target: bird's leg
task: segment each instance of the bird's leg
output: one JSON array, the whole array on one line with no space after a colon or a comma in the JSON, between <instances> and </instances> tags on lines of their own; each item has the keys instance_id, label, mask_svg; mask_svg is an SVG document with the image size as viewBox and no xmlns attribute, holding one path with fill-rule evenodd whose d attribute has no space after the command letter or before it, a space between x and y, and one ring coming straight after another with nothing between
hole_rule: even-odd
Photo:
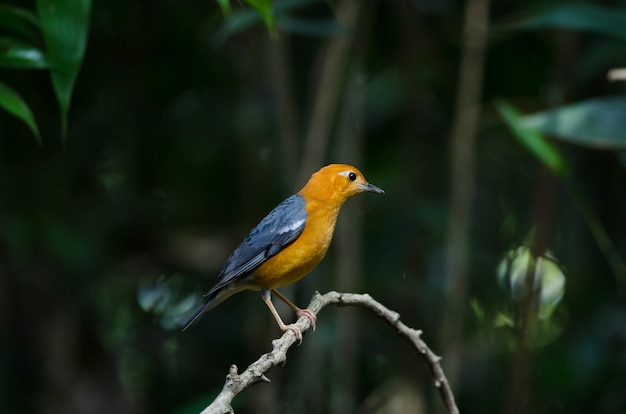
<instances>
[{"instance_id":1,"label":"bird's leg","mask_svg":"<svg viewBox=\"0 0 626 414\"><path fill-rule=\"evenodd\" d=\"M295 335L298 340L299 344L302 342L302 334L300 328L294 324L285 325L280 316L274 306L271 300L271 294L269 289L262 289L262 298L268 307L275 319L280 329L284 332L291 330Z\"/></svg>"},{"instance_id":2,"label":"bird's leg","mask_svg":"<svg viewBox=\"0 0 626 414\"><path fill-rule=\"evenodd\" d=\"M311 311L307 309L302 309L298 307L281 294L275 289L272 289L271 292L273 294L279 299L289 306L290 308L294 310L298 318L302 316L306 316L310 319L311 323L312 330L315 331L316 327L316 315Z\"/></svg>"}]
</instances>

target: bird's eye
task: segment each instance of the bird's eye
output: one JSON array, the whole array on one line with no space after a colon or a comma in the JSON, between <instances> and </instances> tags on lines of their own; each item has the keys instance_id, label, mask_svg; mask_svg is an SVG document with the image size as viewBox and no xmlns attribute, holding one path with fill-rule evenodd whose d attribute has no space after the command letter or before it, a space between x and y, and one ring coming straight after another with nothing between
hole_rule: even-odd
<instances>
[{"instance_id":1,"label":"bird's eye","mask_svg":"<svg viewBox=\"0 0 626 414\"><path fill-rule=\"evenodd\" d=\"M350 172L348 175L349 180L351 181L355 181L357 177L357 176L354 172Z\"/></svg>"}]
</instances>

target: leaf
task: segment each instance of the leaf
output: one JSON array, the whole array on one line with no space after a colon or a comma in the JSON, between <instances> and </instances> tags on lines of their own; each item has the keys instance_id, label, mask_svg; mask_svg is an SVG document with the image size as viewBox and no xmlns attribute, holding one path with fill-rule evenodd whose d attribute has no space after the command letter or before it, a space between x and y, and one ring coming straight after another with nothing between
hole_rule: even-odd
<instances>
[{"instance_id":1,"label":"leaf","mask_svg":"<svg viewBox=\"0 0 626 414\"><path fill-rule=\"evenodd\" d=\"M230 0L216 0L219 5L223 15L228 18L232 12L231 6L230 4Z\"/></svg>"},{"instance_id":2,"label":"leaf","mask_svg":"<svg viewBox=\"0 0 626 414\"><path fill-rule=\"evenodd\" d=\"M262 17L265 24L269 31L272 38L275 38L277 35L275 22L274 17L274 13L272 7L271 0L246 0L246 2L256 10Z\"/></svg>"},{"instance_id":3,"label":"leaf","mask_svg":"<svg viewBox=\"0 0 626 414\"><path fill-rule=\"evenodd\" d=\"M35 41L39 40L38 37L38 30L39 26L37 18L33 13L28 10L19 8L6 4L0 4L0 28L8 29L20 34L30 40Z\"/></svg>"},{"instance_id":4,"label":"leaf","mask_svg":"<svg viewBox=\"0 0 626 414\"><path fill-rule=\"evenodd\" d=\"M250 10L243 10L232 14L219 29L213 39L213 46L218 47L225 43L228 38L235 34L243 31L262 21L263 19L259 12ZM281 18L291 11L297 10L315 2L315 0L283 0L274 2L272 8L275 19Z\"/></svg>"},{"instance_id":5,"label":"leaf","mask_svg":"<svg viewBox=\"0 0 626 414\"><path fill-rule=\"evenodd\" d=\"M519 140L554 172L567 183L572 197L576 206L592 234L599 248L604 255L623 288L626 287L626 265L602 223L589 207L574 182L570 179L568 166L557 151L550 145L540 132L525 125L523 119L512 106L503 100L496 101L496 106L502 117Z\"/></svg>"},{"instance_id":6,"label":"leaf","mask_svg":"<svg viewBox=\"0 0 626 414\"><path fill-rule=\"evenodd\" d=\"M212 40L215 47L223 45L228 38L237 33L239 33L251 27L261 20L259 14L250 10L246 10L241 12L233 13L219 29Z\"/></svg>"},{"instance_id":7,"label":"leaf","mask_svg":"<svg viewBox=\"0 0 626 414\"><path fill-rule=\"evenodd\" d=\"M86 46L89 20L90 0L37 0L37 10L44 39L47 50L49 64L51 69L51 77L55 93L60 106L63 138L65 141L67 134L67 116L70 104L73 87L83 59Z\"/></svg>"},{"instance_id":8,"label":"leaf","mask_svg":"<svg viewBox=\"0 0 626 414\"><path fill-rule=\"evenodd\" d=\"M562 177L567 176L569 169L565 161L556 150L541 133L534 129L528 127L523 124L522 118L515 108L507 102L503 100L498 100L495 105L503 119L519 141L523 144L541 161L556 174Z\"/></svg>"},{"instance_id":9,"label":"leaf","mask_svg":"<svg viewBox=\"0 0 626 414\"><path fill-rule=\"evenodd\" d=\"M514 327L515 325L514 321L512 317L502 312L498 312L495 317L493 322L495 327L497 328L506 327Z\"/></svg>"},{"instance_id":10,"label":"leaf","mask_svg":"<svg viewBox=\"0 0 626 414\"><path fill-rule=\"evenodd\" d=\"M484 322L485 318L485 312L481 305L479 300L473 297L470 301L470 305L478 322Z\"/></svg>"},{"instance_id":11,"label":"leaf","mask_svg":"<svg viewBox=\"0 0 626 414\"><path fill-rule=\"evenodd\" d=\"M626 150L626 96L614 96L612 97L593 99L570 105L560 107L522 117L521 122L523 126L535 129L571 143L597 149Z\"/></svg>"},{"instance_id":12,"label":"leaf","mask_svg":"<svg viewBox=\"0 0 626 414\"><path fill-rule=\"evenodd\" d=\"M561 28L591 32L614 37L626 41L626 9L611 8L590 4L567 4L559 6L552 7L540 12L525 20L502 27L511 30L533 30L541 28Z\"/></svg>"},{"instance_id":13,"label":"leaf","mask_svg":"<svg viewBox=\"0 0 626 414\"><path fill-rule=\"evenodd\" d=\"M42 144L40 134L32 112L29 107L19 94L5 84L0 81L0 105L8 112L25 122L35 136L37 143L41 146Z\"/></svg>"},{"instance_id":14,"label":"leaf","mask_svg":"<svg viewBox=\"0 0 626 414\"><path fill-rule=\"evenodd\" d=\"M48 65L44 52L37 48L29 44L19 40L10 38L0 38L0 67L30 69L43 69L48 67Z\"/></svg>"}]
</instances>

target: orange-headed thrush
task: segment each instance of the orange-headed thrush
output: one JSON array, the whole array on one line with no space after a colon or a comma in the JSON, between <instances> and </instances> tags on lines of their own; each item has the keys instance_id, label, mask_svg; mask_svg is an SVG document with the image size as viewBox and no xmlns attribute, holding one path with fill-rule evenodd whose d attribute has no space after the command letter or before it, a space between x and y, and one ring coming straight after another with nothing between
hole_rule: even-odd
<instances>
[{"instance_id":1,"label":"orange-headed thrush","mask_svg":"<svg viewBox=\"0 0 626 414\"><path fill-rule=\"evenodd\" d=\"M297 193L287 198L270 212L243 240L230 256L220 273L216 283L204 296L204 302L191 317L183 329L186 329L206 312L234 294L244 290L260 290L264 301L269 308L282 331L292 330L299 341L303 338L300 330L295 324L285 325L271 302L272 293L295 311L298 317L305 315L310 318L314 330L316 317L309 309L300 309L276 290L297 281L309 273L324 257L331 241L340 208L348 198L362 192L385 193L382 189L367 182L361 172L353 166L342 164L330 164L313 174L307 184Z\"/></svg>"}]
</instances>

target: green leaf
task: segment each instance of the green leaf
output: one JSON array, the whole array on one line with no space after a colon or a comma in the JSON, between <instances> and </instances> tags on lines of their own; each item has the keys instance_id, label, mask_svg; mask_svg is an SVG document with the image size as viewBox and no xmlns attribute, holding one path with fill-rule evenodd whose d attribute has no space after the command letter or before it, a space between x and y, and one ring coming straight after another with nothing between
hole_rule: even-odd
<instances>
[{"instance_id":1,"label":"green leaf","mask_svg":"<svg viewBox=\"0 0 626 414\"><path fill-rule=\"evenodd\" d=\"M495 317L493 322L495 327L497 328L506 327L511 327L511 328L515 326L513 318L509 315L502 312L498 312Z\"/></svg>"},{"instance_id":2,"label":"green leaf","mask_svg":"<svg viewBox=\"0 0 626 414\"><path fill-rule=\"evenodd\" d=\"M223 45L228 38L237 33L239 33L249 28L261 20L259 14L250 10L246 10L241 12L233 13L218 30L213 39L213 44L217 47Z\"/></svg>"},{"instance_id":3,"label":"green leaf","mask_svg":"<svg viewBox=\"0 0 626 414\"><path fill-rule=\"evenodd\" d=\"M89 20L90 0L37 0L37 10L47 51L53 86L61 111L62 134L65 141L67 134L67 115L69 110L72 92L84 55L86 46Z\"/></svg>"},{"instance_id":4,"label":"green leaf","mask_svg":"<svg viewBox=\"0 0 626 414\"><path fill-rule=\"evenodd\" d=\"M274 13L272 9L272 5L271 0L246 0L246 2L256 10L262 17L265 24L269 31L272 38L275 38L277 35L275 22L274 17Z\"/></svg>"},{"instance_id":5,"label":"green leaf","mask_svg":"<svg viewBox=\"0 0 626 414\"><path fill-rule=\"evenodd\" d=\"M37 143L41 146L42 144L40 134L32 112L29 107L19 94L5 84L0 81L0 105L8 112L25 122L35 136Z\"/></svg>"},{"instance_id":6,"label":"green leaf","mask_svg":"<svg viewBox=\"0 0 626 414\"><path fill-rule=\"evenodd\" d=\"M230 36L248 29L263 20L262 16L258 11L246 10L233 13L219 29L213 39L213 43L215 47L221 46ZM272 7L274 19L285 18L289 19L287 13L300 9L315 2L315 0L283 0L274 2Z\"/></svg>"},{"instance_id":7,"label":"green leaf","mask_svg":"<svg viewBox=\"0 0 626 414\"><path fill-rule=\"evenodd\" d=\"M223 15L228 18L232 12L231 6L230 4L230 0L216 0L219 5Z\"/></svg>"},{"instance_id":8,"label":"green leaf","mask_svg":"<svg viewBox=\"0 0 626 414\"><path fill-rule=\"evenodd\" d=\"M470 301L470 305L478 322L482 323L485 319L485 312L482 307L478 299L473 297Z\"/></svg>"},{"instance_id":9,"label":"green leaf","mask_svg":"<svg viewBox=\"0 0 626 414\"><path fill-rule=\"evenodd\" d=\"M521 121L524 126L538 130L543 133L553 135L558 138L572 143L597 149L626 150L626 96L615 96L613 97L593 99L574 104L561 107L522 117Z\"/></svg>"},{"instance_id":10,"label":"green leaf","mask_svg":"<svg viewBox=\"0 0 626 414\"><path fill-rule=\"evenodd\" d=\"M22 41L16 39L0 37L0 67L30 69L40 69L47 68L48 66L44 52L36 47Z\"/></svg>"},{"instance_id":11,"label":"green leaf","mask_svg":"<svg viewBox=\"0 0 626 414\"><path fill-rule=\"evenodd\" d=\"M0 27L2 28L11 30L22 35L33 42L38 40L38 30L39 26L37 18L33 13L28 10L19 8L6 4L0 3Z\"/></svg>"},{"instance_id":12,"label":"green leaf","mask_svg":"<svg viewBox=\"0 0 626 414\"><path fill-rule=\"evenodd\" d=\"M560 28L592 32L614 37L626 41L626 9L609 8L591 4L565 4L560 6L552 7L540 12L525 20L507 26L508 29L513 29L532 30L542 28Z\"/></svg>"},{"instance_id":13,"label":"green leaf","mask_svg":"<svg viewBox=\"0 0 626 414\"><path fill-rule=\"evenodd\" d=\"M541 161L556 174L562 177L567 176L569 170L565 161L556 150L541 133L534 129L528 127L523 124L522 119L518 111L507 102L503 100L498 100L495 105L503 119L519 141L523 144Z\"/></svg>"},{"instance_id":14,"label":"green leaf","mask_svg":"<svg viewBox=\"0 0 626 414\"><path fill-rule=\"evenodd\" d=\"M614 273L624 289L626 286L626 264L612 241L602 223L592 211L568 174L569 168L560 155L538 131L525 125L523 117L505 100L496 101L496 106L502 117L518 139L532 152L567 183L574 202L590 230L598 246L608 261Z\"/></svg>"}]
</instances>

